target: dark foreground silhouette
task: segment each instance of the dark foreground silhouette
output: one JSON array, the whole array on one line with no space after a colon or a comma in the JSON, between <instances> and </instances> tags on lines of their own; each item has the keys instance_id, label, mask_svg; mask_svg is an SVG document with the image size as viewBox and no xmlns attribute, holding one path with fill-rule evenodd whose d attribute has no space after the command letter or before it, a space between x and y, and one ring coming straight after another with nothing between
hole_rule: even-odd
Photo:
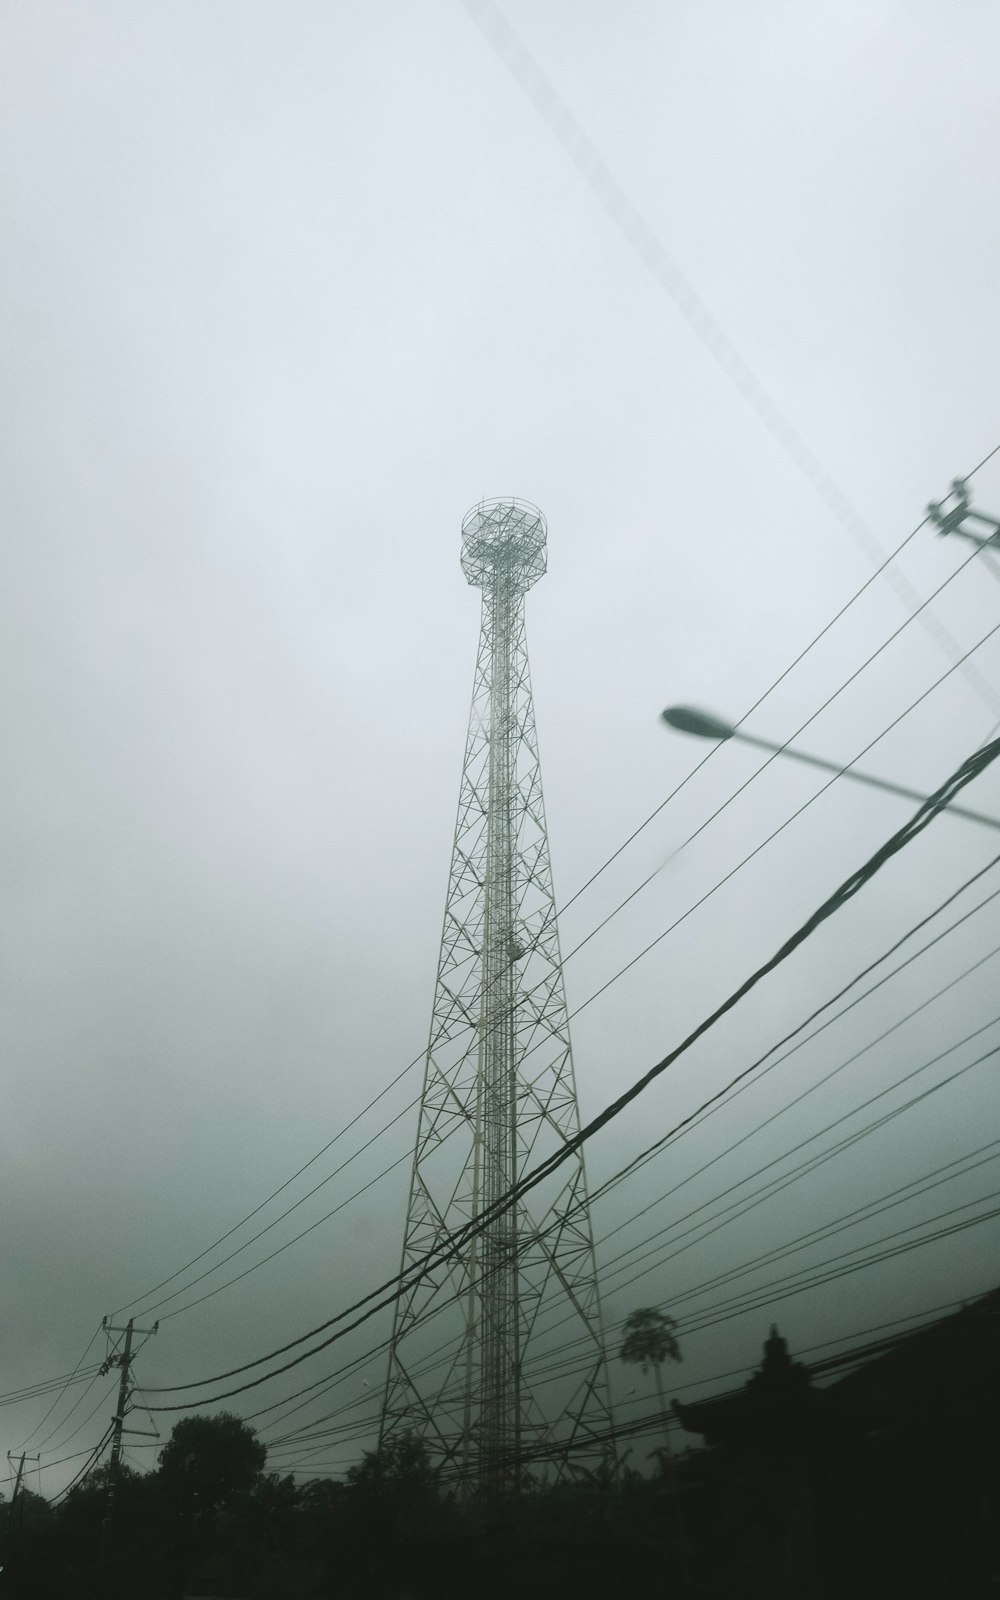
<instances>
[{"instance_id":1,"label":"dark foreground silhouette","mask_svg":"<svg viewBox=\"0 0 1000 1600\"><path fill-rule=\"evenodd\" d=\"M154 1473L121 1472L110 1506L106 1472L98 1470L53 1507L29 1491L0 1510L0 1600L179 1600L185 1594L263 1600L597 1600L630 1594L816 1600L1000 1596L1000 1292L838 1374L836 1357L809 1371L793 1361L774 1329L755 1377L733 1393L675 1411L705 1447L658 1463L639 1442L617 1472L549 1486L526 1478L517 1499L499 1509L455 1501L435 1476L421 1440L403 1437L352 1470L347 1482L299 1481L266 1472L265 1451L250 1428L233 1416L191 1417L177 1425Z\"/></svg>"}]
</instances>

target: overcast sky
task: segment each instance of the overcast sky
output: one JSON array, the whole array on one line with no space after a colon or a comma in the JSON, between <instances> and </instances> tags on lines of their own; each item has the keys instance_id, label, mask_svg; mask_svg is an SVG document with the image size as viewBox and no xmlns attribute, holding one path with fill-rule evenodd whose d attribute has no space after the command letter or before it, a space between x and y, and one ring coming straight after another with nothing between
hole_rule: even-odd
<instances>
[{"instance_id":1,"label":"overcast sky","mask_svg":"<svg viewBox=\"0 0 1000 1600\"><path fill-rule=\"evenodd\" d=\"M2 261L2 896L4 1029L2 1390L8 1392L70 1370L106 1312L165 1318L135 1368L147 1385L207 1377L288 1341L365 1293L399 1264L413 1111L257 1245L158 1310L154 1305L249 1237L249 1227L157 1295L152 1290L264 1200L422 1050L426 1035L480 614L459 567L461 515L483 495L515 494L540 504L549 522L549 573L528 598L528 627L557 895L565 903L708 750L657 722L664 704L690 700L739 718L919 522L926 503L1000 444L997 191L1000 18L990 3L505 0L504 12L452 0L1 1ZM611 1258L773 1160L902 1077L982 1027L986 1031L840 1127L852 1131L1000 1044L996 962L981 967L730 1156L705 1164L1000 945L993 903L593 1211L598 1240L684 1178L687 1186L600 1247L609 1324L649 1303L675 1310L685 1359L670 1391L755 1363L772 1319L798 1351L981 1292L995 1281L1000 1228L989 1221L876 1267L700 1329L727 1296L940 1215L960 1221L996 1203L997 1160L724 1289L709 1280L985 1145L996 1136L995 1057L636 1283ZM839 781L591 1005L587 999L820 788L821 777L779 759L680 853L676 848L764 759L727 745L564 915L567 952L661 863L651 884L566 966L582 1116L593 1115L722 999L913 811L906 802ZM850 761L998 623L1000 588L987 560L925 528L747 721L761 736L788 739L940 583L955 580L801 735L802 748ZM997 853L995 831L943 817L587 1152L593 1187L820 1005ZM937 786L1000 722L1000 634L883 737L860 765L924 791ZM110 1414L102 1379L66 1421L76 1388L34 1434L49 1399L0 1410L0 1449L39 1448L49 1462L97 1441ZM403 1108L420 1083L416 1070L280 1198L290 1204ZM388 1332L380 1321L238 1404L247 1414L361 1354ZM845 495L841 516L747 398L747 370ZM393 1161L394 1170L303 1241L201 1305L168 1317L313 1222ZM738 354L720 364L669 291L667 262L694 288ZM296 1420L357 1399L363 1424L385 1373L381 1355ZM539 74L551 83L620 186L597 194L580 135L559 109L540 115ZM974 501L1000 515L1000 455L974 479ZM965 791L966 805L1000 816L1000 770ZM998 886L989 873L903 955ZM311 1459L331 1471L363 1447L351 1440ZM72 1462L42 1475L45 1493L66 1482ZM625 1415L634 1376L617 1372Z\"/></svg>"}]
</instances>

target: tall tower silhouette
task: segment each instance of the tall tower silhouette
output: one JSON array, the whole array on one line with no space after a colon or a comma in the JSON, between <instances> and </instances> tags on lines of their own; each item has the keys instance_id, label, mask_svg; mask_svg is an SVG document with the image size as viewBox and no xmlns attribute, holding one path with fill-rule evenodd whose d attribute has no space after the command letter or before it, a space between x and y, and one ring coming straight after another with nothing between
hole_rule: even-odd
<instances>
[{"instance_id":1,"label":"tall tower silhouette","mask_svg":"<svg viewBox=\"0 0 1000 1600\"><path fill-rule=\"evenodd\" d=\"M470 584L482 589L482 619L402 1253L404 1273L456 1230L489 1214L514 1183L579 1130L579 1118L547 837L524 622L524 596L546 571L546 523L539 509L517 499L497 499L474 506L462 523L462 567ZM382 1417L381 1440L416 1431L463 1490L496 1497L510 1490L533 1461L552 1460L556 1471L609 1454L612 1423L583 1150L516 1205L495 1212L453 1258L411 1287L396 1304Z\"/></svg>"}]
</instances>

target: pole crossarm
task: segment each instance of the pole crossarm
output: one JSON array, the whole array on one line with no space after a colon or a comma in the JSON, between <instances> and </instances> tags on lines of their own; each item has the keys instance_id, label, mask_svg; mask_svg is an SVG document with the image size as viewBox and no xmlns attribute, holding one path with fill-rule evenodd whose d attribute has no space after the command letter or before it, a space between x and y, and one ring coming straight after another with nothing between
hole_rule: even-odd
<instances>
[{"instance_id":1,"label":"pole crossarm","mask_svg":"<svg viewBox=\"0 0 1000 1600\"><path fill-rule=\"evenodd\" d=\"M966 480L954 479L948 494L941 503L931 502L927 508L928 515L942 536L955 533L981 547L989 546L1000 547L1000 519L976 510L972 506ZM967 526L971 521L975 526Z\"/></svg>"},{"instance_id":2,"label":"pole crossarm","mask_svg":"<svg viewBox=\"0 0 1000 1600\"><path fill-rule=\"evenodd\" d=\"M124 1429L124 1422L129 1410L131 1364L135 1354L131 1345L135 1334L151 1336L158 1332L158 1320L150 1329L138 1329L131 1317L125 1326L113 1325L107 1316L101 1322L106 1334L124 1334L123 1349L112 1348L100 1369L102 1375L115 1368L121 1369L116 1408L112 1421L112 1438L108 1469L106 1502L102 1539L102 1561L107 1558L113 1536L117 1488L123 1450L122 1440L125 1432L136 1433L140 1430Z\"/></svg>"}]
</instances>

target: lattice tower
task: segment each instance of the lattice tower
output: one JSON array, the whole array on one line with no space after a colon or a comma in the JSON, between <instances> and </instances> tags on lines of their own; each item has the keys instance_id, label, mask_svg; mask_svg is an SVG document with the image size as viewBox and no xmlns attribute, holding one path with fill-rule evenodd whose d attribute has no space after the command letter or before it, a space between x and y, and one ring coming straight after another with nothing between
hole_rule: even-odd
<instances>
[{"instance_id":1,"label":"lattice tower","mask_svg":"<svg viewBox=\"0 0 1000 1600\"><path fill-rule=\"evenodd\" d=\"M470 584L482 588L482 621L402 1253L404 1272L506 1194L515 1182L580 1128L549 855L524 623L524 595L546 571L546 524L540 510L516 499L481 502L463 519L462 567ZM583 1151L516 1206L502 1211L449 1262L405 1293L396 1306L382 1419L382 1441L415 1430L463 1490L495 1498L513 1490L534 1461L554 1461L556 1475L610 1459L612 1423ZM554 1353L570 1342L571 1357Z\"/></svg>"}]
</instances>

